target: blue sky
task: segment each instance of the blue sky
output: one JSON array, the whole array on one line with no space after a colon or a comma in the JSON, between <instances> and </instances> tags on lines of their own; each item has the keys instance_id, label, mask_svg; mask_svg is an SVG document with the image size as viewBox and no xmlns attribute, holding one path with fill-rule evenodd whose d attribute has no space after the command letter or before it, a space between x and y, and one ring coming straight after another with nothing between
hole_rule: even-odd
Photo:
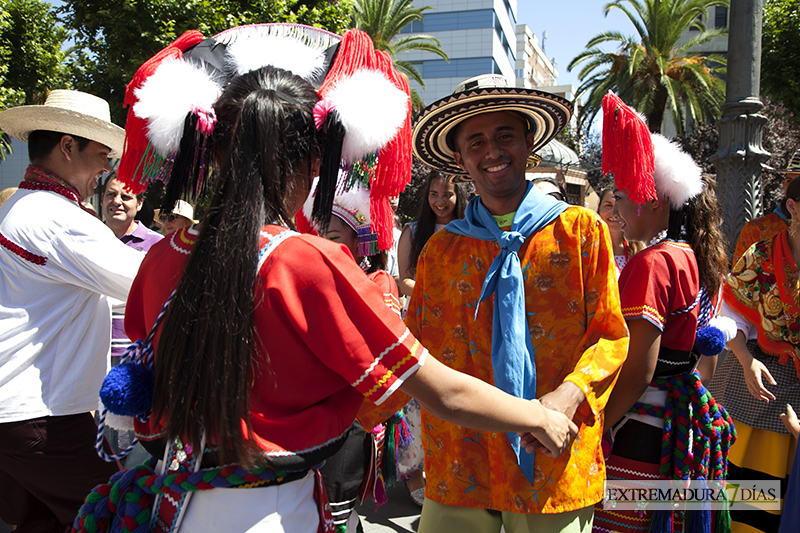
<instances>
[{"instance_id":1,"label":"blue sky","mask_svg":"<svg viewBox=\"0 0 800 533\"><path fill-rule=\"evenodd\" d=\"M583 51L587 42L598 33L609 30L619 31L624 35L635 35L635 30L626 16L618 9L613 9L606 18L603 14L603 9L607 2L598 0L518 0L518 23L528 25L533 33L537 35L541 44L543 31L547 30L548 37L545 43L545 51L548 58L555 59L559 73L558 84L572 84L577 88L579 84L578 75L580 66L571 72L567 72L567 67L574 57Z\"/></svg>"},{"instance_id":2,"label":"blue sky","mask_svg":"<svg viewBox=\"0 0 800 533\"><path fill-rule=\"evenodd\" d=\"M573 58L585 49L585 45L594 35L607 30L616 30L631 36L635 31L625 15L618 9L612 10L607 17L603 15L604 0L518 0L518 23L527 24L538 37L541 45L543 31L548 30L548 38L544 44L547 58L555 59L559 73L558 84L572 84L577 88L579 84L578 69L568 73L567 67ZM64 3L60 0L49 0L52 5L59 6Z\"/></svg>"}]
</instances>

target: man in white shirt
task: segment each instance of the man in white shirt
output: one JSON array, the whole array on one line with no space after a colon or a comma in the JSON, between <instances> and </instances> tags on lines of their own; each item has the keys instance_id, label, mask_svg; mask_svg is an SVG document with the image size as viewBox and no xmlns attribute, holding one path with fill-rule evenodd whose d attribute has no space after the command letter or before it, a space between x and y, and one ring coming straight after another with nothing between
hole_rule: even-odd
<instances>
[{"instance_id":1,"label":"man in white shirt","mask_svg":"<svg viewBox=\"0 0 800 533\"><path fill-rule=\"evenodd\" d=\"M108 366L111 329L110 297L124 301L144 255L124 245L99 219L80 204L91 196L101 175L109 170L108 157L119 157L124 143L124 130L111 123L108 104L100 98L76 91L52 90L44 106L21 106L0 113L0 129L29 144L30 164L16 194L0 207L0 271L4 273L0 291L0 519L25 531L68 531L87 493L119 469L116 464L103 462L94 451L96 428L90 411L98 407L98 391Z\"/></svg>"}]
</instances>

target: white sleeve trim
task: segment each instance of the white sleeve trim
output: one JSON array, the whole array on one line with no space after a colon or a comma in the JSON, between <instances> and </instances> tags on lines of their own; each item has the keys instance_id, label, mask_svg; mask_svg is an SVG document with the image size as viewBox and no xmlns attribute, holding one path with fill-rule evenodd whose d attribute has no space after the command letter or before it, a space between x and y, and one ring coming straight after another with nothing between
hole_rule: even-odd
<instances>
[{"instance_id":1,"label":"white sleeve trim","mask_svg":"<svg viewBox=\"0 0 800 533\"><path fill-rule=\"evenodd\" d=\"M428 351L423 348L423 351L419 358L417 363L406 371L402 376L397 377L396 381L391 386L375 403L376 405L380 405L390 397L404 382L409 377L418 371L423 366L428 355Z\"/></svg>"}]
</instances>

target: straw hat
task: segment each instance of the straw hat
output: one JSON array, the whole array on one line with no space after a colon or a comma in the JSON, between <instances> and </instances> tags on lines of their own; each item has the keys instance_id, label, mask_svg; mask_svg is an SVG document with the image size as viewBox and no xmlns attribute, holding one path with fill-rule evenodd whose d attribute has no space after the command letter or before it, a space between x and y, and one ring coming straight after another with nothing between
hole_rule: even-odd
<instances>
[{"instance_id":1,"label":"straw hat","mask_svg":"<svg viewBox=\"0 0 800 533\"><path fill-rule=\"evenodd\" d=\"M777 171L786 175L787 178L794 178L800 176L800 150L796 150L791 156L787 165L786 169Z\"/></svg>"},{"instance_id":2,"label":"straw hat","mask_svg":"<svg viewBox=\"0 0 800 533\"><path fill-rule=\"evenodd\" d=\"M525 118L534 136L533 152L537 151L556 136L567 124L573 112L572 104L560 96L531 89L512 87L502 75L487 74L468 79L458 85L452 94L433 103L425 109L418 120L413 132L413 153L426 164L442 172L456 176L457 181L470 179L456 163L453 156L454 148L453 133L457 126L465 120L477 115L491 112L512 111L519 113Z\"/></svg>"},{"instance_id":3,"label":"straw hat","mask_svg":"<svg viewBox=\"0 0 800 533\"><path fill-rule=\"evenodd\" d=\"M188 202L181 200L177 200L171 214L183 217L189 220L194 224L196 224L200 221L193 219L193 207ZM154 220L159 227L163 226L160 216L161 210L157 209L154 212Z\"/></svg>"},{"instance_id":4,"label":"straw hat","mask_svg":"<svg viewBox=\"0 0 800 533\"><path fill-rule=\"evenodd\" d=\"M98 142L111 148L110 157L120 158L124 147L125 131L111 122L109 104L103 99L93 95L79 91L58 89L50 92L44 105L32 105L16 107L0 112L0 128L14 138L26 142L30 133L37 130L46 130L79 136Z\"/></svg>"}]
</instances>

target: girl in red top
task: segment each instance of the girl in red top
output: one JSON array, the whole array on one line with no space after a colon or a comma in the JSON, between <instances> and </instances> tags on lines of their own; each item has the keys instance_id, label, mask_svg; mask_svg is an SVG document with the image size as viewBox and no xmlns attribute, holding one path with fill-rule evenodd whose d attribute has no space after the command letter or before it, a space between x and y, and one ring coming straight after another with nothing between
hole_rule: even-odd
<instances>
[{"instance_id":1,"label":"girl in red top","mask_svg":"<svg viewBox=\"0 0 800 533\"><path fill-rule=\"evenodd\" d=\"M658 134L650 134L643 121L614 95L610 93L603 101L605 115L604 136L604 172L614 172L616 181L614 214L626 239L648 243L646 248L629 259L619 278L621 308L630 332L629 352L606 408L604 427L613 442L606 464L608 480L719 479L727 466L725 444L719 463L709 462L702 452L718 445L731 430L726 425L724 435L703 433L698 413L706 406L714 413L714 399L701 395L691 414L672 403L671 391L705 390L695 369L709 381L719 352L724 346L724 339L713 356L701 358L695 347L697 328L708 324L711 312L710 303L719 290L728 265L718 224L720 217L712 182L702 179L700 168L677 146ZM602 533L613 531L634 532L651 527L657 532L677 530L682 519L678 513L657 517L650 510L614 509L597 504L593 529ZM695 454L695 468L688 468L672 455L675 441L685 443ZM634 153L624 132L622 144L614 144L616 133L631 123L645 146L636 146L641 153ZM688 419L686 426L694 431L695 441L689 442L691 433L680 433L675 425L665 422L665 412ZM632 174L625 162L648 160L653 166Z\"/></svg>"},{"instance_id":2,"label":"girl in red top","mask_svg":"<svg viewBox=\"0 0 800 533\"><path fill-rule=\"evenodd\" d=\"M465 426L490 431L531 431L553 455L561 454L578 430L569 419L532 401L515 398L490 385L454 371L429 356L342 245L292 231L292 218L301 208L316 174L339 170L342 132L335 110L323 124L315 123L315 107L321 96L307 79L270 65L234 75L209 110L192 108L180 149L214 125L207 139L208 155L215 164L214 195L201 228L184 228L151 249L129 295L126 329L130 338L141 339L156 326L157 316L174 290L154 339L154 388L152 414L147 423L137 422L137 432L156 457L164 457L161 475L139 470L133 487L144 494L165 494L158 501L154 527L159 531L280 531L307 532L332 529L315 468L337 450L364 400L379 404L399 389L413 396L435 415ZM191 151L175 159L171 180L202 159L193 159ZM347 60L349 42L363 37L354 29L341 39L335 61ZM229 53L238 40L208 42L209 51ZM170 514L160 512L185 496L191 490L194 497ZM181 89L176 79L159 93L162 99ZM279 24L278 35L311 31L302 27L290 30ZM377 63L392 64L387 57L373 51ZM125 524L147 513L125 514ZM88 523L83 509L75 525ZM338 135L339 151L330 154ZM131 482L133 474L115 482ZM290 46L282 45L280 57Z\"/></svg>"}]
</instances>

